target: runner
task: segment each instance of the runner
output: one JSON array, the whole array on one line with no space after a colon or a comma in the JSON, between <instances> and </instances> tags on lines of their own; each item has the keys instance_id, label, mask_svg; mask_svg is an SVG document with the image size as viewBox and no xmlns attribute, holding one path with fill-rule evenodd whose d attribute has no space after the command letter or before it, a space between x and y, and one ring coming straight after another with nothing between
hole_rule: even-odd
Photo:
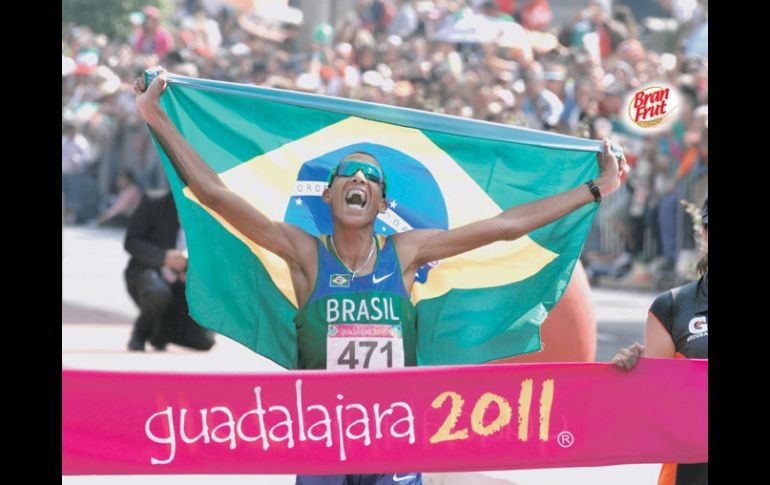
<instances>
[{"instance_id":1,"label":"runner","mask_svg":"<svg viewBox=\"0 0 770 485\"><path fill-rule=\"evenodd\" d=\"M409 299L417 270L424 264L454 256L497 241L514 240L552 222L589 203L596 203L619 187L627 171L625 158L616 159L607 140L603 140L603 153L598 155L599 177L560 194L510 208L497 216L450 230L418 229L388 237L374 236L374 222L378 214L387 211L387 181L381 166L372 154L361 152L348 153L330 173L329 184L321 197L332 208L333 234L317 238L291 224L271 220L229 189L179 132L158 102L166 87L165 75L162 71L147 88L143 78L136 79L135 86L137 109L147 123L183 181L203 204L216 212L253 242L278 255L288 264L298 305L296 320L298 339L299 367L303 369L383 369L416 365L415 345L417 332L415 310ZM387 475L297 476L297 484L316 484L370 483L378 485L396 483L403 485L423 483L419 473Z\"/></svg>"}]
</instances>

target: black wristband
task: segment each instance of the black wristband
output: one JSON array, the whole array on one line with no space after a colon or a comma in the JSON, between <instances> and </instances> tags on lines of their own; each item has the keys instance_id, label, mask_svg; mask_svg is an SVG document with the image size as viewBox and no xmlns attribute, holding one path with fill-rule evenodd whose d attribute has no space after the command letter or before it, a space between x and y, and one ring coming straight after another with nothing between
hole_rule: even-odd
<instances>
[{"instance_id":1,"label":"black wristband","mask_svg":"<svg viewBox=\"0 0 770 485\"><path fill-rule=\"evenodd\" d=\"M596 185L593 180L589 180L591 181L585 182L594 198L595 203L599 203L602 199L602 197L601 193L599 189Z\"/></svg>"}]
</instances>

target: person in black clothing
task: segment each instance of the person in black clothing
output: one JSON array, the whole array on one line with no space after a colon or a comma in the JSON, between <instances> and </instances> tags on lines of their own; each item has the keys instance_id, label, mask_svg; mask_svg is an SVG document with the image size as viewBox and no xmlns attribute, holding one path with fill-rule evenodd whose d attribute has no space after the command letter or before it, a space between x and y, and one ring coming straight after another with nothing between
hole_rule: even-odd
<instances>
[{"instance_id":1,"label":"person in black clothing","mask_svg":"<svg viewBox=\"0 0 770 485\"><path fill-rule=\"evenodd\" d=\"M171 343L199 350L209 350L214 344L213 334L196 323L190 317L185 295L187 261L186 246L172 195L169 191L163 196L154 198L145 196L131 218L126 234L124 246L131 258L125 271L126 286L131 297L140 309L140 315L135 321L128 345L129 351L144 351L146 340L158 350L165 350L167 344Z\"/></svg>"},{"instance_id":2,"label":"person in black clothing","mask_svg":"<svg viewBox=\"0 0 770 485\"><path fill-rule=\"evenodd\" d=\"M634 368L642 356L667 358L708 359L708 196L701 211L702 234L706 251L698 265L700 278L685 285L668 291L656 297L649 311L645 331L645 346L635 343L629 347L620 349L612 361L616 366L627 369ZM708 463L693 463L691 464L663 464L657 485L708 485Z\"/></svg>"}]
</instances>

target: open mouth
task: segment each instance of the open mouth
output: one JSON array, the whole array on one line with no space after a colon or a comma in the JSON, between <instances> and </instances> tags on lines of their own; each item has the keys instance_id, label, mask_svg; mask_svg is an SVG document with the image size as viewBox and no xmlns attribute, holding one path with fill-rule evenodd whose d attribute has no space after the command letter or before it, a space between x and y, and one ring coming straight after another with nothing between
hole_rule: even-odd
<instances>
[{"instance_id":1,"label":"open mouth","mask_svg":"<svg viewBox=\"0 0 770 485\"><path fill-rule=\"evenodd\" d=\"M350 206L354 206L364 208L368 202L366 193L362 190L358 188L352 188L346 192L344 201L345 200L346 204Z\"/></svg>"}]
</instances>

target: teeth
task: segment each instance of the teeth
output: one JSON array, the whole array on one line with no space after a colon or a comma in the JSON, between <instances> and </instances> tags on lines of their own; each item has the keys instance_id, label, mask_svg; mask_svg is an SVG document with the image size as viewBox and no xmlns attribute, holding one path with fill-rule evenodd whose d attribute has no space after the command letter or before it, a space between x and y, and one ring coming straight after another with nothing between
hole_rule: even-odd
<instances>
[{"instance_id":1,"label":"teeth","mask_svg":"<svg viewBox=\"0 0 770 485\"><path fill-rule=\"evenodd\" d=\"M345 200L349 204L355 204L364 207L366 203L366 193L360 189L354 188L349 190L346 194Z\"/></svg>"}]
</instances>

